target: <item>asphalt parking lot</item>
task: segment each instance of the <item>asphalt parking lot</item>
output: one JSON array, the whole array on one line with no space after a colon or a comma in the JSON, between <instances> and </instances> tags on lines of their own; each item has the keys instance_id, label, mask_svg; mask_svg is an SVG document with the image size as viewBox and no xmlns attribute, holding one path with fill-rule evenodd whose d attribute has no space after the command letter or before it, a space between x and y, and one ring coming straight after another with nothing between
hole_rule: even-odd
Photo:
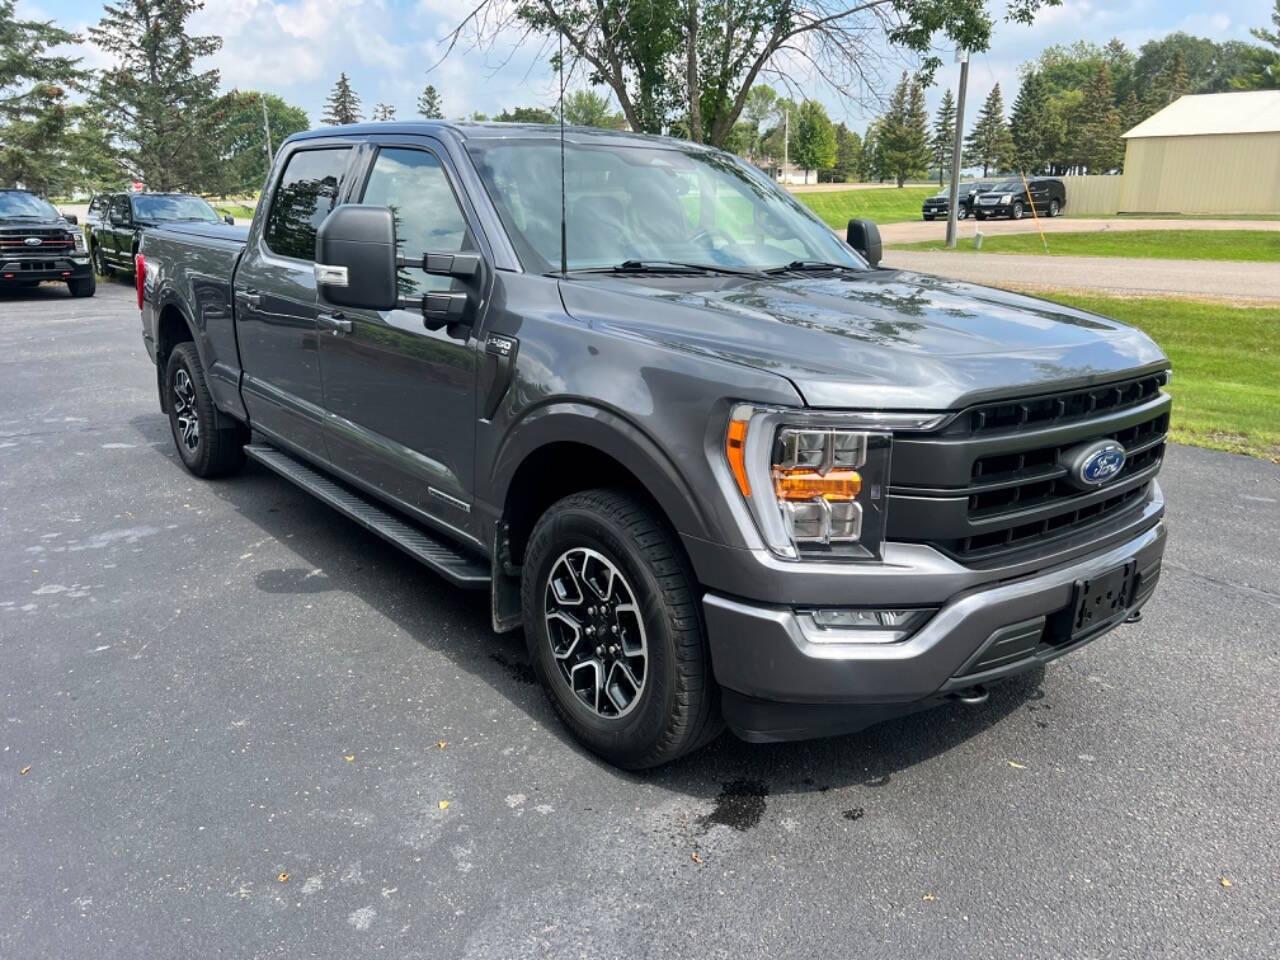
<instances>
[{"instance_id":1,"label":"asphalt parking lot","mask_svg":"<svg viewBox=\"0 0 1280 960\"><path fill-rule=\"evenodd\" d=\"M1162 584L1144 620L995 693L984 707L946 707L841 739L760 747L725 738L675 765L637 777L603 765L571 744L533 684L519 636L491 636L485 595L456 593L395 550L261 468L212 484L187 476L173 453L128 285L104 283L93 300L72 300L57 286L0 299L0 958L369 957L1276 957L1280 945L1280 465L1188 448L1173 448L1164 473L1172 536Z\"/></svg>"}]
</instances>

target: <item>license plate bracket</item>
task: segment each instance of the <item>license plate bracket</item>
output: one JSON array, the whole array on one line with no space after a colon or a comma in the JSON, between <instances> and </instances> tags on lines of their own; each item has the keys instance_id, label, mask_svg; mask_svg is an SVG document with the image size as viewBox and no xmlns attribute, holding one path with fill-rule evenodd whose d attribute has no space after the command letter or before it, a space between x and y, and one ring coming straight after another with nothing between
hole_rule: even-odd
<instances>
[{"instance_id":1,"label":"license plate bracket","mask_svg":"<svg viewBox=\"0 0 1280 960\"><path fill-rule=\"evenodd\" d=\"M1136 560L1130 560L1123 565L1092 578L1077 580L1075 586L1070 633L1071 641L1078 640L1123 618L1132 596L1136 577Z\"/></svg>"}]
</instances>

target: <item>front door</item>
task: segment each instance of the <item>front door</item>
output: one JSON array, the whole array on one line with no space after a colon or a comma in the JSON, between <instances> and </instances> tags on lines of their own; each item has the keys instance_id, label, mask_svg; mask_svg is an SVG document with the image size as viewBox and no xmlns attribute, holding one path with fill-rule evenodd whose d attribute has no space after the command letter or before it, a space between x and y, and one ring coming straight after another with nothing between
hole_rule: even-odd
<instances>
[{"instance_id":1,"label":"front door","mask_svg":"<svg viewBox=\"0 0 1280 960\"><path fill-rule=\"evenodd\" d=\"M130 195L120 195L112 205L106 233L105 253L108 261L113 265L131 270L133 266L130 256L133 225L132 204ZM122 243L127 237L128 244L122 249Z\"/></svg>"},{"instance_id":2,"label":"front door","mask_svg":"<svg viewBox=\"0 0 1280 960\"><path fill-rule=\"evenodd\" d=\"M320 344L327 420L326 442L335 467L413 512L457 530L470 528L478 352L476 335L482 317L473 313L468 331L427 330L421 311L406 309L380 311L329 307L351 326L322 335ZM467 217L442 148L433 140L403 137L377 144L363 188L353 193L363 203L392 208L400 254L417 259L425 252L448 253L478 250L476 234ZM426 290L448 290L456 281L426 274L417 268L401 268L401 297L420 298Z\"/></svg>"},{"instance_id":3,"label":"front door","mask_svg":"<svg viewBox=\"0 0 1280 960\"><path fill-rule=\"evenodd\" d=\"M314 271L316 229L337 202L353 150L350 143L304 141L294 148L274 189L259 202L268 205L265 218L256 217L235 278L233 293L243 374L242 395L254 428L319 460L328 460L323 438L324 413L316 316L318 312Z\"/></svg>"}]
</instances>

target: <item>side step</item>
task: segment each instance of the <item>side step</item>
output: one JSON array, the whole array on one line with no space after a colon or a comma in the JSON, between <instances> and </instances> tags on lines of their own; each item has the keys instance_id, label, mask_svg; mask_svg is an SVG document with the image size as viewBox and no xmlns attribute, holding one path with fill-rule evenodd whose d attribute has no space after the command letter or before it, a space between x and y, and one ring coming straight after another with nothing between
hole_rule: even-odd
<instances>
[{"instance_id":1,"label":"side step","mask_svg":"<svg viewBox=\"0 0 1280 960\"><path fill-rule=\"evenodd\" d=\"M289 454L269 444L258 442L244 446L248 456L289 480L372 532L384 538L456 585L469 588L488 588L490 581L490 565L480 557L398 517L371 499L343 485Z\"/></svg>"}]
</instances>

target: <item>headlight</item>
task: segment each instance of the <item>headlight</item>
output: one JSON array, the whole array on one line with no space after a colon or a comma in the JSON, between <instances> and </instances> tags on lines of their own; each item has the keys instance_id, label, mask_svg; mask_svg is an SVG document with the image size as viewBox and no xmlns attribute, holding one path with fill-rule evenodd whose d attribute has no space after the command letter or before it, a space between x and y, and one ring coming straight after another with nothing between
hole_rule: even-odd
<instances>
[{"instance_id":1,"label":"headlight","mask_svg":"<svg viewBox=\"0 0 1280 960\"><path fill-rule=\"evenodd\" d=\"M769 549L783 558L824 557L851 559L879 559L885 526L892 428L926 429L942 420L939 414L824 414L806 411L759 408L743 404L732 409L724 450L732 474Z\"/></svg>"},{"instance_id":2,"label":"headlight","mask_svg":"<svg viewBox=\"0 0 1280 960\"><path fill-rule=\"evenodd\" d=\"M72 240L73 240L74 248L77 252L83 252L85 249L85 242L83 234L78 232L76 232L69 235Z\"/></svg>"},{"instance_id":3,"label":"headlight","mask_svg":"<svg viewBox=\"0 0 1280 960\"><path fill-rule=\"evenodd\" d=\"M1012 198L1011 194L1005 194L1001 196L1000 201L1001 204L1009 204L1012 202Z\"/></svg>"}]
</instances>

